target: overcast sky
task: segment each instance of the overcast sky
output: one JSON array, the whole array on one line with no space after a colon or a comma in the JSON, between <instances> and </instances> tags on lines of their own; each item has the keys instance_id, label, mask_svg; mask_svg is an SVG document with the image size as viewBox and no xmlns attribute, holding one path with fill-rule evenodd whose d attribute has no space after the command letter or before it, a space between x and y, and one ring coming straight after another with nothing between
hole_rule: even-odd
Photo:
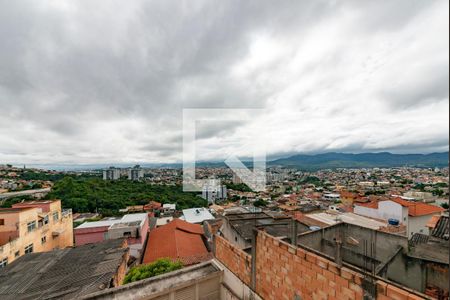
<instances>
[{"instance_id":1,"label":"overcast sky","mask_svg":"<svg viewBox=\"0 0 450 300\"><path fill-rule=\"evenodd\" d=\"M236 0L218 1L204 0L124 1L0 0L0 163L74 163L173 162L182 160L182 120L184 108L258 108L266 111L250 120L197 122L198 159L217 159L228 155L251 156L252 144L265 142L268 155L275 156L297 152L310 153L335 151L366 152L424 153L449 150L449 1L400 0L396 1L297 1Z\"/></svg>"}]
</instances>

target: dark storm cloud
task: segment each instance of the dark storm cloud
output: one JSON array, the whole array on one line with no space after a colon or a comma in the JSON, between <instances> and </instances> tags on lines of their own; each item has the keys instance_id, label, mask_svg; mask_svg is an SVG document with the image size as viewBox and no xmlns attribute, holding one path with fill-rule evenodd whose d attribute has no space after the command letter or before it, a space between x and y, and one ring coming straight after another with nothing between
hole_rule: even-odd
<instances>
[{"instance_id":1,"label":"dark storm cloud","mask_svg":"<svg viewBox=\"0 0 450 300\"><path fill-rule=\"evenodd\" d=\"M368 140L367 136L390 118L403 118L408 139L398 141L416 150L425 151L440 148L449 142L444 139L436 145L427 141L448 134L448 128L440 128L449 116L441 111L448 106L448 57L448 16L448 3L444 1L392 1L384 3L373 1L204 1L135 1L127 3L120 1L0 1L0 107L0 160L75 162L143 160L148 161L179 160L181 155L182 108L268 108L268 121L259 123L259 131L275 133L268 149L271 153L336 149L381 148L394 150L402 145L382 142L395 137L381 136L376 140ZM253 128L250 123L229 125L219 123L201 127L198 136L205 140L234 136L239 141L240 129ZM413 134L416 130L407 115L401 116L406 108L413 114L434 114L441 122L423 119L431 134ZM328 118L331 124L342 124L347 134L339 137L332 126L322 126L322 118ZM371 126L365 126L367 105L371 107ZM310 130L316 130L320 138L310 138ZM29 153L29 158L17 157L20 153Z\"/></svg>"}]
</instances>

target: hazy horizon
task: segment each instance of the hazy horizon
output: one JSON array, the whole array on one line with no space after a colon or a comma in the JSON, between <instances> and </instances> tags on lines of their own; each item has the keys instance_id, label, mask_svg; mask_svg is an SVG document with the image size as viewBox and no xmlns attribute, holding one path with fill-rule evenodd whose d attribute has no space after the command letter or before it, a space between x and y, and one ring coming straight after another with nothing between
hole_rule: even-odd
<instances>
[{"instance_id":1,"label":"hazy horizon","mask_svg":"<svg viewBox=\"0 0 450 300\"><path fill-rule=\"evenodd\" d=\"M174 167L181 168L183 163L182 161L174 162L170 163L161 161L162 162L118 162L96 163L88 164L76 163L72 164L58 163L26 164L15 162L10 163L0 161L0 165L10 164L15 167L28 167L40 169L62 171L102 169L110 167L126 168L134 166L137 164L143 167ZM362 152L358 153L342 152L321 152L317 153L295 153L288 155L272 157L267 157L267 162L272 162L280 159L287 158L298 155L308 155L312 156L317 155L333 153L351 154L386 153L384 152ZM398 153L386 152L391 154L418 155L424 155L440 153L449 153L449 150L444 152L416 153ZM197 161L196 164L223 164L224 160L211 160L209 161ZM252 163L252 158L240 158L244 163Z\"/></svg>"}]
</instances>

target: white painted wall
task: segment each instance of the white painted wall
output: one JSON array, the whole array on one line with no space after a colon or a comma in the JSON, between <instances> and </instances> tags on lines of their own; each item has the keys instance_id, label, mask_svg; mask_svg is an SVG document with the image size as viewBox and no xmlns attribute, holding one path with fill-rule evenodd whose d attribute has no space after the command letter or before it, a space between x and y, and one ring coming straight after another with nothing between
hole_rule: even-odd
<instances>
[{"instance_id":1,"label":"white painted wall","mask_svg":"<svg viewBox=\"0 0 450 300\"><path fill-rule=\"evenodd\" d=\"M370 208L362 206L356 205L355 205L354 209L354 213L360 215L369 217L374 218L379 218L378 215L378 209Z\"/></svg>"},{"instance_id":2,"label":"white painted wall","mask_svg":"<svg viewBox=\"0 0 450 300\"><path fill-rule=\"evenodd\" d=\"M428 226L427 228L426 225L431 218L432 218L433 214L429 215L413 217L411 215L409 218L409 223L407 227L408 233L408 238L410 238L416 233L421 233L427 235L429 232Z\"/></svg>"},{"instance_id":3,"label":"white painted wall","mask_svg":"<svg viewBox=\"0 0 450 300\"><path fill-rule=\"evenodd\" d=\"M365 216L375 218L386 220L391 218L399 220L401 224L402 223L407 226L407 235L409 239L416 233L428 234L428 229L426 225L433 215L433 214L430 215L413 217L408 215L408 207L404 207L401 205L393 201L388 200L379 202L378 209L375 209L356 205L354 209L354 213Z\"/></svg>"},{"instance_id":4,"label":"white painted wall","mask_svg":"<svg viewBox=\"0 0 450 300\"><path fill-rule=\"evenodd\" d=\"M399 220L401 224L402 223L407 224L408 220L408 208L404 207L397 203L393 201L388 200L386 201L381 201L378 205L378 209L370 208L356 205L354 209L354 213L365 216L378 219L387 220L391 218Z\"/></svg>"},{"instance_id":5,"label":"white painted wall","mask_svg":"<svg viewBox=\"0 0 450 300\"><path fill-rule=\"evenodd\" d=\"M401 223L405 223L407 220L408 213L407 212L408 209L406 207L406 216L404 213L403 206L393 201L387 200L389 201L383 201L379 202L379 218L382 219L387 220L391 218L399 220Z\"/></svg>"}]
</instances>

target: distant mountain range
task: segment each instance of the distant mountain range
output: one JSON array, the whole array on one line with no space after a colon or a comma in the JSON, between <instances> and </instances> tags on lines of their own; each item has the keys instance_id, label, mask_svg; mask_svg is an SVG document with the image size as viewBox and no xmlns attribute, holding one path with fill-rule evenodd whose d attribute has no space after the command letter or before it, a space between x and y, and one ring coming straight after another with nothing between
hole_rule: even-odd
<instances>
[{"instance_id":1,"label":"distant mountain range","mask_svg":"<svg viewBox=\"0 0 450 300\"><path fill-rule=\"evenodd\" d=\"M344 168L362 168L385 167L402 167L406 166L415 167L448 167L449 163L449 152L425 154L393 154L388 152L351 154L345 153L333 153L328 153L312 155L306 155L302 154L296 155L286 158L278 159L267 163L272 166L276 165L299 168L308 170Z\"/></svg>"},{"instance_id":2,"label":"distant mountain range","mask_svg":"<svg viewBox=\"0 0 450 300\"><path fill-rule=\"evenodd\" d=\"M449 152L425 154L393 154L388 152L351 154L345 153L336 153L335 152L311 155L300 154L267 162L267 166L280 166L291 167L306 170L331 169L342 168L362 168L385 167L402 167L406 166L415 167L446 167L449 163ZM127 163L116 164L113 163L109 164L85 164L75 165L61 164L53 165L49 164L35 165L26 165L30 167L55 170L90 170L107 168L110 166L115 166L121 168L127 168L135 165L136 163ZM140 163L143 168L157 168L161 167L170 168L182 168L182 163L176 163L168 164L164 163ZM211 162L202 161L197 163L197 167L226 167L224 162L211 161ZM254 164L250 161L243 161L246 166L251 168Z\"/></svg>"}]
</instances>

